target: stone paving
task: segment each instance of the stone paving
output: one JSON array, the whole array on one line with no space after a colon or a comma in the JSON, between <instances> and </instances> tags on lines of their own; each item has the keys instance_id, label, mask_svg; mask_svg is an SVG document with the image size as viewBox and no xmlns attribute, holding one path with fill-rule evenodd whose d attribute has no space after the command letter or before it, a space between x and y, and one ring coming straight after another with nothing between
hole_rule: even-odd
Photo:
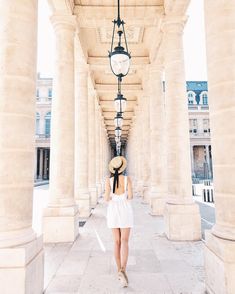
<instances>
[{"instance_id":1,"label":"stone paving","mask_svg":"<svg viewBox=\"0 0 235 294\"><path fill-rule=\"evenodd\" d=\"M172 242L166 239L163 233L163 219L160 217L154 217L149 214L148 205L142 203L140 198L133 199L133 205L135 217L135 228L132 229L130 240L130 250L127 271L130 283L128 288L122 288L117 278L115 261L113 257L113 245L111 231L107 229L105 216L106 210L106 204L101 199L99 205L94 209L93 213L84 226L80 228L80 235L74 243L66 244L51 244L45 246L45 294L53 294L62 293L70 294L74 293L85 294L120 294L124 293L149 294L200 294L205 293L205 279L203 255L203 242Z\"/></svg>"}]
</instances>

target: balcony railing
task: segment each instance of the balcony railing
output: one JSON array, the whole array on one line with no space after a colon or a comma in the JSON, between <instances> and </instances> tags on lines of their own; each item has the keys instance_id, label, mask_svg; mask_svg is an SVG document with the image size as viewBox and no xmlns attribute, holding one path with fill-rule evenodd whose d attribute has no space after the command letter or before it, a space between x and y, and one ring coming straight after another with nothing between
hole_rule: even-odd
<instances>
[{"instance_id":1,"label":"balcony railing","mask_svg":"<svg viewBox=\"0 0 235 294\"><path fill-rule=\"evenodd\" d=\"M50 138L50 134L36 134L36 139L49 139Z\"/></svg>"},{"instance_id":2,"label":"balcony railing","mask_svg":"<svg viewBox=\"0 0 235 294\"><path fill-rule=\"evenodd\" d=\"M52 101L52 97L36 97L36 102L42 103L51 102Z\"/></svg>"},{"instance_id":3,"label":"balcony railing","mask_svg":"<svg viewBox=\"0 0 235 294\"><path fill-rule=\"evenodd\" d=\"M188 104L188 109L191 110L200 110L198 111L203 110L209 110L209 105L202 105L192 104Z\"/></svg>"}]
</instances>

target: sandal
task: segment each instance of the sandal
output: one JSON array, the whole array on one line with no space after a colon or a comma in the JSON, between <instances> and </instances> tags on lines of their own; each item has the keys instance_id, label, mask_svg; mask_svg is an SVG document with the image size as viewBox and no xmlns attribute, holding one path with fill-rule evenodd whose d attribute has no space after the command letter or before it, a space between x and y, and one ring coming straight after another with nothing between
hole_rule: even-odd
<instances>
[{"instance_id":1,"label":"sandal","mask_svg":"<svg viewBox=\"0 0 235 294\"><path fill-rule=\"evenodd\" d=\"M124 271L122 270L121 269L118 273L118 278L121 282L123 287L127 287L128 285L128 280L126 275Z\"/></svg>"}]
</instances>

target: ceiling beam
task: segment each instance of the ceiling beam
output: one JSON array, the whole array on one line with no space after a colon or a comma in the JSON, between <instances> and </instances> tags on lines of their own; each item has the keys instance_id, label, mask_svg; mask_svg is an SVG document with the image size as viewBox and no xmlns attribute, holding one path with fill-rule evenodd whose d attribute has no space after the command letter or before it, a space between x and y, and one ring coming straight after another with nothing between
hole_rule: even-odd
<instances>
[{"instance_id":1,"label":"ceiling beam","mask_svg":"<svg viewBox=\"0 0 235 294\"><path fill-rule=\"evenodd\" d=\"M75 5L73 12L78 16L79 28L85 28L110 27L114 18L116 17L117 11L117 5L111 5L107 6L103 5ZM159 19L164 13L164 9L163 5L145 5L122 5L122 18L125 19L126 23L131 26L154 26L158 24Z\"/></svg>"}]
</instances>

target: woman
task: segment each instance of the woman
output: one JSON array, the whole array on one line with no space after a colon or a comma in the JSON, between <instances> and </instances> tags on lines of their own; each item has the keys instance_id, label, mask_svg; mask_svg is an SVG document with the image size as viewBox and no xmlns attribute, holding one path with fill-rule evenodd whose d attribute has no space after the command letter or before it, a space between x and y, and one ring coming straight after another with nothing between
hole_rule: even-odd
<instances>
[{"instance_id":1,"label":"woman","mask_svg":"<svg viewBox=\"0 0 235 294\"><path fill-rule=\"evenodd\" d=\"M111 177L106 179L105 190L105 199L108 203L107 214L107 226L112 229L113 236L114 240L114 253L118 271L118 276L124 287L128 287L128 278L126 272L126 268L128 257L128 245L130 230L133 226L133 214L132 207L130 201L133 198L131 181L129 177L125 176L122 174L125 169L127 165L126 159L122 156L118 156L113 158L109 164L109 169L111 173Z\"/></svg>"}]
</instances>

